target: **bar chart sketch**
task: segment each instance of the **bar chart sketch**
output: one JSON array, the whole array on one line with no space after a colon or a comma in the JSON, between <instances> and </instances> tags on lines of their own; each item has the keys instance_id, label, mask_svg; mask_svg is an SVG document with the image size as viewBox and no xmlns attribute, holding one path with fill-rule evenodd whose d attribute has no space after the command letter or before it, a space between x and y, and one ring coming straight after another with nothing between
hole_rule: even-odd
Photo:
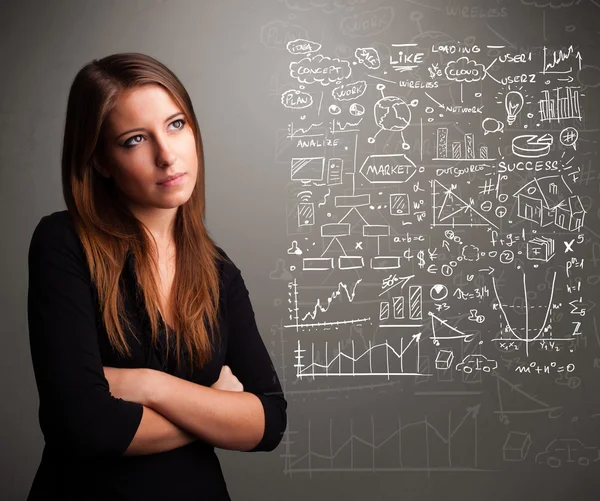
<instances>
[{"instance_id":1,"label":"bar chart sketch","mask_svg":"<svg viewBox=\"0 0 600 501\"><path fill-rule=\"evenodd\" d=\"M549 90L541 91L544 97L539 102L540 115L542 121L558 121L568 119L582 119L579 101L579 94L578 87L568 87L557 87L552 94Z\"/></svg>"},{"instance_id":2,"label":"bar chart sketch","mask_svg":"<svg viewBox=\"0 0 600 501\"><path fill-rule=\"evenodd\" d=\"M482 145L476 147L473 133L465 133L461 141L449 141L449 132L448 128L438 128L436 138L436 156L433 160L471 161L482 161L495 160L495 158L489 158L489 151L487 145Z\"/></svg>"}]
</instances>

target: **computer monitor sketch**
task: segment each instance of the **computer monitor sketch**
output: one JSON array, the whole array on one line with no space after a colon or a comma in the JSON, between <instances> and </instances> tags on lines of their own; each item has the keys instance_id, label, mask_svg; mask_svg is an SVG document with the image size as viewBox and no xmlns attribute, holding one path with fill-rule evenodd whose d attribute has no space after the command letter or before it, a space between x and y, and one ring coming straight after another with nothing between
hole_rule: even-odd
<instances>
[{"instance_id":1,"label":"computer monitor sketch","mask_svg":"<svg viewBox=\"0 0 600 501\"><path fill-rule=\"evenodd\" d=\"M310 157L308 158L292 158L291 165L291 181L300 181L304 184L308 184L313 181L316 182L322 182L324 177L325 157Z\"/></svg>"}]
</instances>

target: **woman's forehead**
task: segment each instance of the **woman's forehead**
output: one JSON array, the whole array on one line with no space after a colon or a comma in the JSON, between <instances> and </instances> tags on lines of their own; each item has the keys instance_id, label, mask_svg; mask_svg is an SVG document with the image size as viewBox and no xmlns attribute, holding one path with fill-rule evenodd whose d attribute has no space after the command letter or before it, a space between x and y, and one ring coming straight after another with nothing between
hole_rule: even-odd
<instances>
[{"instance_id":1,"label":"woman's forehead","mask_svg":"<svg viewBox=\"0 0 600 501\"><path fill-rule=\"evenodd\" d=\"M143 127L147 124L164 121L173 114L183 112L180 106L166 90L159 86L155 85L144 86L126 90L117 95L115 103L107 117L108 126L112 128Z\"/></svg>"}]
</instances>

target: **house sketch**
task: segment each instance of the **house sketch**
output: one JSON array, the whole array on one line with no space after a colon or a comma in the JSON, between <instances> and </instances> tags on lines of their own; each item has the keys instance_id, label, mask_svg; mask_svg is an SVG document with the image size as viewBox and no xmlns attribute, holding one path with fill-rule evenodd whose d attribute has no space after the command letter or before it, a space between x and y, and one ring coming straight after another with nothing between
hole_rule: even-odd
<instances>
[{"instance_id":1,"label":"house sketch","mask_svg":"<svg viewBox=\"0 0 600 501\"><path fill-rule=\"evenodd\" d=\"M575 196L561 175L543 177L534 179L522 187L513 195L518 201L518 215L525 219L536 223L543 227L553 224L567 231L579 231L583 225L586 212L579 196Z\"/></svg>"}]
</instances>

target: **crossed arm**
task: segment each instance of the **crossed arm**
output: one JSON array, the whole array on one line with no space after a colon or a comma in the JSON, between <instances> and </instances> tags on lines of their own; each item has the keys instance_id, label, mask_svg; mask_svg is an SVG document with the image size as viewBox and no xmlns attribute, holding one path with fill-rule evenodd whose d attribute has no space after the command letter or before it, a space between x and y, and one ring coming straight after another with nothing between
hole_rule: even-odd
<instances>
[{"instance_id":1,"label":"crossed arm","mask_svg":"<svg viewBox=\"0 0 600 501\"><path fill-rule=\"evenodd\" d=\"M111 394L115 397L144 405L142 420L132 441L124 455L140 455L166 451L183 446L199 438L220 448L233 450L248 451L255 447L262 438L265 425L265 419L262 403L256 395L248 392L222 390L204 386L152 369L126 369L110 367L104 367L105 376L109 383Z\"/></svg>"},{"instance_id":2,"label":"crossed arm","mask_svg":"<svg viewBox=\"0 0 600 501\"><path fill-rule=\"evenodd\" d=\"M121 369L104 367L104 375L109 384L111 394L126 401L134 402L144 405L141 422L135 435L124 454L131 455L152 453L147 451L165 447L174 448L191 442L199 438L219 448L246 451L258 450L269 451L274 449L280 441L286 426L286 402L274 367L258 330L248 291L237 267L231 265L226 268L226 309L225 316L229 329L225 364L231 367L235 375L228 371L222 372L217 383L210 388L166 373L151 369ZM215 389L216 384L232 378L242 382L247 391L228 391L229 387L225 385Z\"/></svg>"}]
</instances>

